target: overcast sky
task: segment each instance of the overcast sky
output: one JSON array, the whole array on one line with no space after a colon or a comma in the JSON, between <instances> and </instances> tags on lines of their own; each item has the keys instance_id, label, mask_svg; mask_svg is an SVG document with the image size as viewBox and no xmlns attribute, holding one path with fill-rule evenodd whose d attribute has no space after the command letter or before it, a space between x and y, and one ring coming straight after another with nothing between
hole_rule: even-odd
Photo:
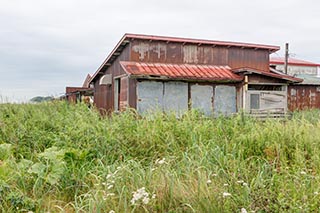
<instances>
[{"instance_id":1,"label":"overcast sky","mask_svg":"<svg viewBox=\"0 0 320 213\"><path fill-rule=\"evenodd\" d=\"M314 0L266 0L262 1L252 0L199 0L195 1L187 0L78 0L0 0L0 101L26 101L35 96L45 96L49 95L58 96L64 93L66 86L81 86L88 72L93 74L123 35L125 33L135 33L182 37L279 45L283 49L285 42L289 42L292 56L302 59L320 63L320 1ZM280 50L276 56L282 56L284 51Z\"/></svg>"}]
</instances>

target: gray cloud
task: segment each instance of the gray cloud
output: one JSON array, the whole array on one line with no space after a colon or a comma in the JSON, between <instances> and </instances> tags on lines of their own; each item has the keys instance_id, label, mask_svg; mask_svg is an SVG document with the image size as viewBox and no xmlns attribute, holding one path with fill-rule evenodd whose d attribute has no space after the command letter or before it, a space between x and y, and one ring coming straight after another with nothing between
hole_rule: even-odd
<instances>
[{"instance_id":1,"label":"gray cloud","mask_svg":"<svg viewBox=\"0 0 320 213\"><path fill-rule=\"evenodd\" d=\"M0 10L0 96L8 97L12 100L27 100L36 95L57 95L63 93L66 85L81 86L84 79L88 73L94 73L104 59L110 52L121 37L125 32L223 40L270 44L283 46L285 42L290 42L290 51L302 59L320 62L320 56L318 52L320 39L318 35L320 31L318 25L320 18L318 10L320 3L314 0L255 1L251 0L234 1L230 0L219 1L211 0L200 0L196 1L188 0L181 1L163 0L110 1L90 0L58 0L54 1L32 0L27 1L19 0L2 0ZM282 55L283 51L279 51L277 55Z\"/></svg>"}]
</instances>

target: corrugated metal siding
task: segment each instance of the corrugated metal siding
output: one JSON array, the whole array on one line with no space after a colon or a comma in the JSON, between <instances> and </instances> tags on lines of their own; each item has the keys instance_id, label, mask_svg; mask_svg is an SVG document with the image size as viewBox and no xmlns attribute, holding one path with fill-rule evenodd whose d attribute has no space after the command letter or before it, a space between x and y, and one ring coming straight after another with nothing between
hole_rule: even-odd
<instances>
[{"instance_id":1,"label":"corrugated metal siding","mask_svg":"<svg viewBox=\"0 0 320 213\"><path fill-rule=\"evenodd\" d=\"M248 67L261 70L268 71L269 73L269 51L265 49L244 49L240 47L215 46L209 45L186 44L180 43L168 43L160 41L155 41L149 42L142 40L133 40L132 42L131 61L142 62L165 63L180 63L222 65L228 65L232 68Z\"/></svg>"},{"instance_id":2,"label":"corrugated metal siding","mask_svg":"<svg viewBox=\"0 0 320 213\"><path fill-rule=\"evenodd\" d=\"M137 83L137 99L138 97L137 104L137 111L140 113L144 113L152 111L162 111L163 109L163 92L164 94L163 82L149 81L143 81Z\"/></svg>"},{"instance_id":3,"label":"corrugated metal siding","mask_svg":"<svg viewBox=\"0 0 320 213\"><path fill-rule=\"evenodd\" d=\"M167 112L175 112L177 116L179 116L183 113L188 110L188 83L171 81L172 82L165 82L164 85L164 99L163 97L164 111Z\"/></svg>"},{"instance_id":4,"label":"corrugated metal siding","mask_svg":"<svg viewBox=\"0 0 320 213\"><path fill-rule=\"evenodd\" d=\"M106 106L107 100L107 86L103 85L99 85L99 82L97 81L94 86L94 102L96 107L102 112L106 110L107 108L107 104Z\"/></svg>"},{"instance_id":5,"label":"corrugated metal siding","mask_svg":"<svg viewBox=\"0 0 320 213\"><path fill-rule=\"evenodd\" d=\"M236 94L236 87L234 86L218 85L215 87L214 106L214 114L217 115L221 115L219 114L225 115L229 115L236 112L237 111Z\"/></svg>"},{"instance_id":6,"label":"corrugated metal siding","mask_svg":"<svg viewBox=\"0 0 320 213\"><path fill-rule=\"evenodd\" d=\"M202 112L206 115L211 115L213 112L213 86L211 85L205 85L193 84L195 85L191 85L190 89L191 97L191 107L194 109L196 109Z\"/></svg>"},{"instance_id":7,"label":"corrugated metal siding","mask_svg":"<svg viewBox=\"0 0 320 213\"><path fill-rule=\"evenodd\" d=\"M310 85L311 86L303 85L291 85L289 86L288 87L288 107L290 111L301 110L312 108L316 108L320 109L320 86L316 86Z\"/></svg>"},{"instance_id":8,"label":"corrugated metal siding","mask_svg":"<svg viewBox=\"0 0 320 213\"><path fill-rule=\"evenodd\" d=\"M237 68L246 67L254 69L256 69L268 72L270 71L269 66L269 52L265 50L244 49L232 47L228 49L228 65L232 68Z\"/></svg>"},{"instance_id":9,"label":"corrugated metal siding","mask_svg":"<svg viewBox=\"0 0 320 213\"><path fill-rule=\"evenodd\" d=\"M184 112L188 110L188 103L191 102L190 107L201 111L210 116L214 111L215 115L223 114L228 115L237 111L237 97L236 99L237 88L234 84L226 85L204 84L197 84L172 81L162 82L164 81L155 81L146 80L137 82L137 109L139 113L143 113L157 110L167 112L175 112L178 117Z\"/></svg>"}]
</instances>

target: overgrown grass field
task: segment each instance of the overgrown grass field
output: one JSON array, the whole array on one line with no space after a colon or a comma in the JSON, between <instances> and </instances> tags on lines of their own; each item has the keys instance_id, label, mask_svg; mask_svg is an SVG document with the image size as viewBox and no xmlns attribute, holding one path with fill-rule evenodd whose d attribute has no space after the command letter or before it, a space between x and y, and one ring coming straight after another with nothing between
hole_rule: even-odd
<instances>
[{"instance_id":1,"label":"overgrown grass field","mask_svg":"<svg viewBox=\"0 0 320 213\"><path fill-rule=\"evenodd\" d=\"M232 212L320 212L320 111L308 111L294 114L292 119L284 121L275 120L257 121L240 115L232 118L206 118L195 112L190 112L179 119L172 115L153 114L142 118L130 111L103 118L94 110L88 108L84 105L71 105L60 101L41 104L0 104L0 211L7 212Z\"/></svg>"}]
</instances>

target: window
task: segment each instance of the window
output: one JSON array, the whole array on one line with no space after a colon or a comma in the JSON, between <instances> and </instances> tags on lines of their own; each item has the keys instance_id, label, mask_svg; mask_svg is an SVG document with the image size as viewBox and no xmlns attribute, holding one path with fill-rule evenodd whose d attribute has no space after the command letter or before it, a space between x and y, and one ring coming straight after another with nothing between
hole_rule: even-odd
<instances>
[{"instance_id":1,"label":"window","mask_svg":"<svg viewBox=\"0 0 320 213\"><path fill-rule=\"evenodd\" d=\"M260 107L260 94L250 94L250 109L259 109Z\"/></svg>"}]
</instances>

